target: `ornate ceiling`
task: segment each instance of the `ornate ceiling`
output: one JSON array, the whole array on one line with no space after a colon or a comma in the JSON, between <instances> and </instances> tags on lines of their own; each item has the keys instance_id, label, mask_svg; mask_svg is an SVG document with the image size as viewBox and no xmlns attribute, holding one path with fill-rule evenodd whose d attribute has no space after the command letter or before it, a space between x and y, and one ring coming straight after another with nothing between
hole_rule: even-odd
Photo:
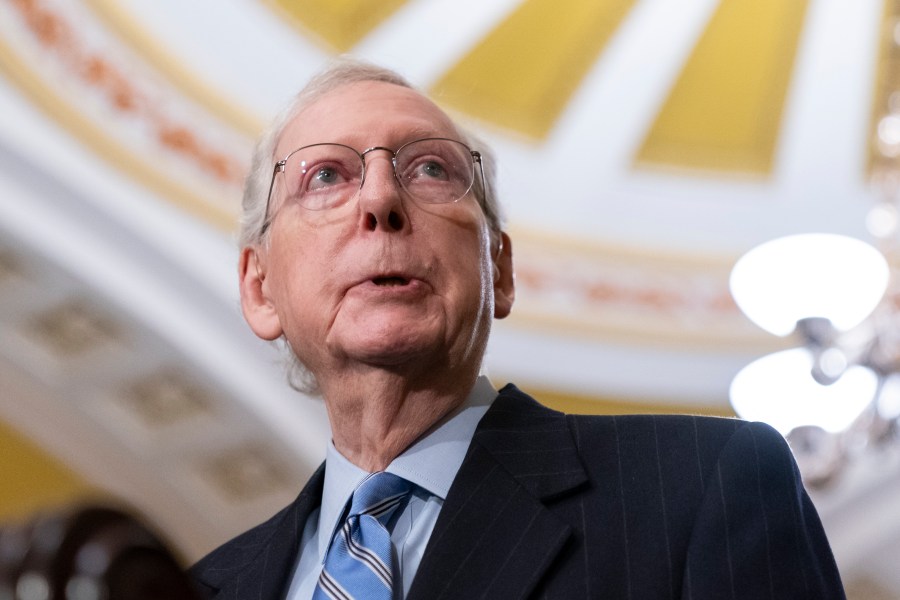
<instances>
[{"instance_id":1,"label":"ornate ceiling","mask_svg":"<svg viewBox=\"0 0 900 600\"><path fill-rule=\"evenodd\" d=\"M513 380L551 403L586 410L676 410L728 414L727 391L732 376L755 357L785 343L770 339L743 319L727 293L727 276L734 259L757 243L787 233L828 230L866 238L865 215L871 205L872 131L896 76L890 68L895 2L881 1L610 0L561 4L554 0L262 1L2 0L0 11L0 415L13 429L1 437L22 456L48 456L74 475L71 487L46 502L86 489L112 494L148 513L192 557L286 502L320 459L328 431L321 405L285 388L277 351L251 337L237 310L232 238L243 172L256 134L305 79L345 51L399 70L491 143L499 156L501 187L517 261L518 295L513 317L497 324L486 363L495 381ZM884 458L820 500L843 568L874 598L900 581L872 557L897 553L900 542L896 459ZM27 495L7 506L7 514L34 509Z\"/></svg>"}]
</instances>

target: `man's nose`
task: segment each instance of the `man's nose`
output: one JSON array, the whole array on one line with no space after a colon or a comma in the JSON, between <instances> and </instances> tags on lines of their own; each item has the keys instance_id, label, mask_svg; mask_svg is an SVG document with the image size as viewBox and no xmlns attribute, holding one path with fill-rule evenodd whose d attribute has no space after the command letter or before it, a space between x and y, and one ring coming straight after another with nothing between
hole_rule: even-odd
<instances>
[{"instance_id":1,"label":"man's nose","mask_svg":"<svg viewBox=\"0 0 900 600\"><path fill-rule=\"evenodd\" d=\"M366 166L365 179L359 193L359 205L363 227L369 231L375 231L380 229L384 231L399 231L408 226L408 220L399 183L395 176L394 167L391 157L386 151L377 154L370 154L366 156Z\"/></svg>"}]
</instances>

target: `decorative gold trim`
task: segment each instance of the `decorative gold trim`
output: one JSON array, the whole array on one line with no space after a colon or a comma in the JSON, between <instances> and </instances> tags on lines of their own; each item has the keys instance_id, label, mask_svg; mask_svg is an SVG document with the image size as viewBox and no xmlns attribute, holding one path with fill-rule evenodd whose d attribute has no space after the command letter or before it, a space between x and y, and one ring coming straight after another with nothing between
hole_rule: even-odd
<instances>
[{"instance_id":1,"label":"decorative gold trim","mask_svg":"<svg viewBox=\"0 0 900 600\"><path fill-rule=\"evenodd\" d=\"M103 158L114 167L187 212L203 219L221 230L231 232L236 226L236 214L212 205L195 192L167 178L158 170L152 167L127 147L111 138L62 100L51 87L45 84L38 75L28 70L21 57L0 37L0 70L37 106L50 118L79 139L95 153Z\"/></svg>"},{"instance_id":2,"label":"decorative gold trim","mask_svg":"<svg viewBox=\"0 0 900 600\"><path fill-rule=\"evenodd\" d=\"M164 48L123 8L120 0L84 0L110 29L116 32L120 39L134 49L150 64L165 76L188 97L242 134L252 138L257 137L266 124L262 119L248 110L228 101L226 94L206 83L196 72L183 67L183 62Z\"/></svg>"},{"instance_id":3,"label":"decorative gold trim","mask_svg":"<svg viewBox=\"0 0 900 600\"><path fill-rule=\"evenodd\" d=\"M617 280L615 272L609 286L627 293L633 293L649 300L637 306L633 314L627 310L591 311L590 306L573 314L562 314L537 291L534 302L516 310L514 319L519 325L539 329L553 328L565 330L577 335L591 334L602 339L617 338L632 342L642 340L657 344L699 345L710 344L722 349L729 346L727 332L717 326L732 317L717 309L705 319L702 312L709 300L698 296L698 302L692 304L690 294L678 298L663 286L653 287L637 282L634 287ZM5 69L25 92L58 123L78 136L108 161L148 187L159 191L164 197L222 229L232 230L235 218L231 213L213 207L191 191L166 178L92 124L62 99L5 46L0 43L0 69ZM708 275L710 280L722 281L722 292L730 262L708 257L668 252L658 255L648 251L520 228L513 230L513 243L523 239L526 252L542 251L544 246L573 253L573 259L587 264L596 257L601 268L609 269L611 264L624 274L629 268L637 273L637 279L661 270L676 267L686 270L688 278L693 273ZM656 309L651 296L670 301L668 305ZM746 344L746 336L737 334L730 346ZM89 0L107 7L115 6L116 0ZM531 275L542 276L542 267L530 269ZM585 280L587 285L595 283L588 270ZM660 325L655 331L647 326L648 321ZM527 277L522 277L519 283L527 290ZM627 315L626 320L617 319L614 315ZM529 268L519 272L528 276Z\"/></svg>"},{"instance_id":4,"label":"decorative gold trim","mask_svg":"<svg viewBox=\"0 0 900 600\"><path fill-rule=\"evenodd\" d=\"M581 257L602 259L607 262L625 262L632 264L661 266L672 265L708 273L719 271L727 276L733 264L740 256L720 254L716 255L668 249L658 251L644 247L606 242L573 234L543 230L527 226L515 225L508 229L514 248L518 240L527 245L544 246L575 253Z\"/></svg>"},{"instance_id":5,"label":"decorative gold trim","mask_svg":"<svg viewBox=\"0 0 900 600\"><path fill-rule=\"evenodd\" d=\"M528 261L518 268L516 276L522 299L529 298L534 306L556 307L555 314L561 307L571 318L573 310L578 310L578 321L606 320L647 322L656 323L655 330L665 323L672 329L681 332L687 329L708 329L715 323L728 323L730 329L745 321L738 310L724 282L720 285L702 275L680 274L621 269L608 263L598 265L596 271L576 258L569 260L563 258L556 261L532 263ZM693 327L686 327L684 322L693 322Z\"/></svg>"},{"instance_id":6,"label":"decorative gold trim","mask_svg":"<svg viewBox=\"0 0 900 600\"><path fill-rule=\"evenodd\" d=\"M570 339L582 339L609 343L677 350L695 349L699 351L761 354L786 349L793 346L791 338L780 338L752 330L749 325L745 335L737 335L732 328L723 328L719 331L698 324L695 328L677 327L677 321L674 317L670 320L673 326L652 328L647 325L648 318L639 322L637 318L627 321L610 318L603 319L591 317L582 312L572 312L563 316L555 311L538 311L531 307L522 307L521 303L514 307L508 324L520 330L528 330L551 335L560 335Z\"/></svg>"}]
</instances>

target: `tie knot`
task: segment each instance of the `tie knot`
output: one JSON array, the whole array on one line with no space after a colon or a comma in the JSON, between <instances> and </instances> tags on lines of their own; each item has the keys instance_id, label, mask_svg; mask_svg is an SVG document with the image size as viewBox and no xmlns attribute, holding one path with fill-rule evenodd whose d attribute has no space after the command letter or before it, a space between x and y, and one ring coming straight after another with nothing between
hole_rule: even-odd
<instances>
[{"instance_id":1,"label":"tie knot","mask_svg":"<svg viewBox=\"0 0 900 600\"><path fill-rule=\"evenodd\" d=\"M389 600L394 597L393 587L395 558L387 525L388 520L412 489L412 484L398 476L383 472L368 475L353 493L349 513L341 528L336 534L326 556L314 596L314 600L358 599L375 600Z\"/></svg>"},{"instance_id":2,"label":"tie knot","mask_svg":"<svg viewBox=\"0 0 900 600\"><path fill-rule=\"evenodd\" d=\"M401 477L385 472L378 472L367 477L353 493L349 516L369 515L385 523L411 490L412 484Z\"/></svg>"}]
</instances>

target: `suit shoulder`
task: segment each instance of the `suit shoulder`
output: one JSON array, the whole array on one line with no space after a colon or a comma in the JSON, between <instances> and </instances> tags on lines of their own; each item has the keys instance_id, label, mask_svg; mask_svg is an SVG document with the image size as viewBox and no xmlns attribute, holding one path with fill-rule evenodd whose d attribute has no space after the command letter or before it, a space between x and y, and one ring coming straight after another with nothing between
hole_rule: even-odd
<instances>
[{"instance_id":1,"label":"suit shoulder","mask_svg":"<svg viewBox=\"0 0 900 600\"><path fill-rule=\"evenodd\" d=\"M546 406L528 394L519 389L515 384L509 383L500 390L497 402L502 410L528 413L550 417L563 417L582 426L608 426L614 423L618 426L645 429L659 426L695 429L704 433L708 431L732 433L748 422L732 417L705 416L670 414L636 414L616 415L564 413Z\"/></svg>"},{"instance_id":2,"label":"suit shoulder","mask_svg":"<svg viewBox=\"0 0 900 600\"><path fill-rule=\"evenodd\" d=\"M574 425L582 429L613 429L621 435L640 435L645 433L686 435L696 437L727 438L750 423L736 418L725 417L672 414L639 414L605 415L567 414L566 418Z\"/></svg>"},{"instance_id":3,"label":"suit shoulder","mask_svg":"<svg viewBox=\"0 0 900 600\"><path fill-rule=\"evenodd\" d=\"M791 454L786 442L780 434L767 424L747 421L732 417L665 414L595 415L567 414L546 407L511 383L501 389L492 411L492 418L510 421L551 424L565 421L572 432L578 446L584 448L586 443L596 448L612 443L637 449L653 447L667 450L681 447L695 451L707 457L714 457L725 451L746 452L752 444L755 452L765 455L780 455Z\"/></svg>"},{"instance_id":4,"label":"suit shoulder","mask_svg":"<svg viewBox=\"0 0 900 600\"><path fill-rule=\"evenodd\" d=\"M767 424L723 417L680 415L622 415L610 416L566 415L580 447L584 448L586 444L597 447L599 440L608 440L607 444L614 444L617 451L629 451L638 456L651 450L676 456L696 455L715 462L724 459L730 463L729 456L735 457L748 456L750 452L759 460L780 470L789 467L791 452L784 437Z\"/></svg>"},{"instance_id":5,"label":"suit shoulder","mask_svg":"<svg viewBox=\"0 0 900 600\"><path fill-rule=\"evenodd\" d=\"M750 432L758 438L777 443L784 443L784 438L770 426L764 423L747 421L732 417L677 414L641 414L607 415L566 414L566 418L580 427L614 427L621 432L655 431L660 432L689 432L692 436L719 438L729 438L741 431Z\"/></svg>"}]
</instances>

